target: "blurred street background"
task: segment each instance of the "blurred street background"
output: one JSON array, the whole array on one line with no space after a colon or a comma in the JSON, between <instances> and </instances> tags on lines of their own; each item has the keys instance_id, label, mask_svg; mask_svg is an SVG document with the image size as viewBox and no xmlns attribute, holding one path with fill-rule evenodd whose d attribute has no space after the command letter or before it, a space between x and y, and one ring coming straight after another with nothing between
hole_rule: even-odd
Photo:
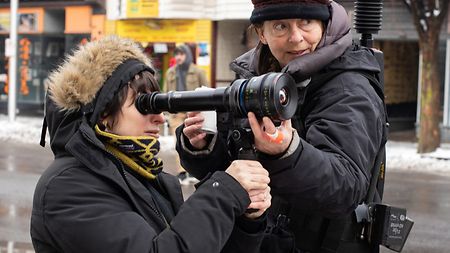
<instances>
[{"instance_id":1,"label":"blurred street background","mask_svg":"<svg viewBox=\"0 0 450 253\"><path fill-rule=\"evenodd\" d=\"M64 58L79 46L107 35L113 34L135 40L152 60L158 80L162 87L166 72L173 63L175 47L183 43L191 49L195 64L206 72L209 87L229 86L236 76L227 68L231 61L256 45L259 39L248 27L250 14L253 8L250 0L4 0L0 0L0 253L34 253L30 240L29 227L33 191L38 178L53 159L49 145L43 148L38 145L43 114L47 76ZM450 253L450 165L450 24L446 10L440 10L443 0L427 2L437 4L431 8L417 8L425 13L421 16L422 28L429 18L441 13L445 14L436 45L430 46L421 41L410 5L414 0L364 1L370 3L380 2L383 6L382 28L374 37L374 47L384 52L384 85L391 132L387 148L387 169L384 202L396 206L405 207L415 223L403 252L410 253ZM434 76L439 83L433 91L440 98L437 109L428 111L439 115L435 124L440 126L429 133L439 132L438 148L432 152L418 154L418 138L421 121L421 81L423 76ZM168 173L175 173L176 159L173 136L162 136L162 156ZM437 50L432 62L438 68L432 75L423 72L424 63L420 45ZM353 23L355 10L355 0L336 0L347 9L349 18ZM14 16L17 20L17 40L13 49L11 22ZM195 189L192 185L183 185L184 198L189 197ZM353 38L356 43L362 35L352 28ZM18 3L18 10L11 15L12 2ZM13 108L9 103L10 98L14 98ZM11 66L10 61L15 53L15 60ZM15 68L16 72L11 75L9 71ZM9 83L14 79L14 87ZM14 96L8 96L14 90Z\"/></svg>"}]
</instances>

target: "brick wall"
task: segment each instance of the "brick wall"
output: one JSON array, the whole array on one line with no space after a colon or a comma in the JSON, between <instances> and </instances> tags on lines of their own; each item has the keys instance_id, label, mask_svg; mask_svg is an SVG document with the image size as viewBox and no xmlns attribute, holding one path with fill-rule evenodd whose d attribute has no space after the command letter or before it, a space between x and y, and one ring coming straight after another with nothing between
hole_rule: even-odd
<instances>
[{"instance_id":1,"label":"brick wall","mask_svg":"<svg viewBox=\"0 0 450 253\"><path fill-rule=\"evenodd\" d=\"M385 73L384 71L385 83L385 88L386 104L394 104L414 102L417 100L417 91L419 56L419 51L417 42L399 41L378 41L375 46L383 51L384 55Z\"/></svg>"}]
</instances>

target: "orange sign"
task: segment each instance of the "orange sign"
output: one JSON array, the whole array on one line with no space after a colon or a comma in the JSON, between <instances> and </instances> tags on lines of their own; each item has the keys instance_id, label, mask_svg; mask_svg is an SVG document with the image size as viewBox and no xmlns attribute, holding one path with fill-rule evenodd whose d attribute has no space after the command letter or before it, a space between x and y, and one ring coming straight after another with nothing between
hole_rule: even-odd
<instances>
[{"instance_id":1,"label":"orange sign","mask_svg":"<svg viewBox=\"0 0 450 253\"><path fill-rule=\"evenodd\" d=\"M92 11L92 7L88 6L69 6L65 8L65 33L68 34L91 33L91 25Z\"/></svg>"},{"instance_id":2,"label":"orange sign","mask_svg":"<svg viewBox=\"0 0 450 253\"><path fill-rule=\"evenodd\" d=\"M5 94L8 94L9 90L9 74L8 76L9 70L9 59L10 58L6 57L5 66L5 70L7 74L6 73L6 78L5 82L4 89Z\"/></svg>"},{"instance_id":3,"label":"orange sign","mask_svg":"<svg viewBox=\"0 0 450 253\"><path fill-rule=\"evenodd\" d=\"M29 68L28 68L30 57L30 47L31 43L29 39L25 38L22 38L19 42L19 57L21 66L20 67L20 83L21 85L20 90L21 94L25 95L25 96L29 94L29 89L27 85L27 83Z\"/></svg>"}]
</instances>

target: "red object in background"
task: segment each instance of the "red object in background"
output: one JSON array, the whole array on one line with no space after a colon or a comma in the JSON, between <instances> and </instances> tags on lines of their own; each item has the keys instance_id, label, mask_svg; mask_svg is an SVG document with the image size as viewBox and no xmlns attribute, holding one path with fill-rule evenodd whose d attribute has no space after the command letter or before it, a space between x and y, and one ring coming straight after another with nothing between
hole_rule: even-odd
<instances>
[{"instance_id":1,"label":"red object in background","mask_svg":"<svg viewBox=\"0 0 450 253\"><path fill-rule=\"evenodd\" d=\"M175 57L171 57L169 61L169 67L171 67L175 65L176 65L176 61Z\"/></svg>"}]
</instances>

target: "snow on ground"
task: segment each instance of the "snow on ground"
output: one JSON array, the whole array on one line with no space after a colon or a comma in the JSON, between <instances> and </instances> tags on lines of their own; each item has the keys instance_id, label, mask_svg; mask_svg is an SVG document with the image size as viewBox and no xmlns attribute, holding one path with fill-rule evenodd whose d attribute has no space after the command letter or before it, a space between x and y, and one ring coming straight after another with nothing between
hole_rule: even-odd
<instances>
[{"instance_id":1,"label":"snow on ground","mask_svg":"<svg viewBox=\"0 0 450 253\"><path fill-rule=\"evenodd\" d=\"M424 154L426 155L417 154L417 143L407 142L388 141L386 151L387 149L387 169L398 169L428 172L450 173L450 144L443 144L439 149L432 153ZM0 140L12 141L16 141L33 144L39 144L42 124L42 118L36 117L32 117L18 116L14 122L10 122L7 116L0 114ZM173 136L162 136L160 139L162 150L173 150L175 145ZM49 143L49 138L47 133L47 143Z\"/></svg>"},{"instance_id":2,"label":"snow on ground","mask_svg":"<svg viewBox=\"0 0 450 253\"><path fill-rule=\"evenodd\" d=\"M398 169L411 170L425 172L439 172L450 173L450 147L448 144L444 144L434 152L425 154L417 154L417 143L407 142L400 142L388 141L386 149L386 165L388 169Z\"/></svg>"},{"instance_id":3,"label":"snow on ground","mask_svg":"<svg viewBox=\"0 0 450 253\"><path fill-rule=\"evenodd\" d=\"M41 132L43 121L43 117L32 117L18 116L14 122L10 122L8 116L0 114L0 141L16 141L24 143L34 144L39 145L41 136ZM172 136L160 136L161 150L167 150L175 148L175 138ZM49 135L47 131L46 138L46 145L51 142L49 140Z\"/></svg>"}]
</instances>

